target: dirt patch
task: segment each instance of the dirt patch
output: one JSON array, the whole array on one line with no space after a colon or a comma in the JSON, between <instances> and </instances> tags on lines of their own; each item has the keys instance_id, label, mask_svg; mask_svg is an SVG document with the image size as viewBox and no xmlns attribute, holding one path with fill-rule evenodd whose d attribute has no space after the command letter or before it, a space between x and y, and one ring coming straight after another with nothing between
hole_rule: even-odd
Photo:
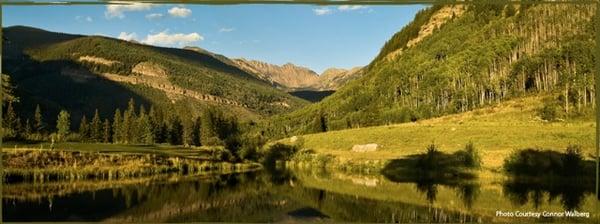
<instances>
[{"instance_id":1,"label":"dirt patch","mask_svg":"<svg viewBox=\"0 0 600 224\"><path fill-rule=\"evenodd\" d=\"M114 64L121 64L121 62L112 60L109 60L104 58L92 56L82 56L80 57L79 57L78 61L86 61L91 62L96 64L100 64L110 66Z\"/></svg>"}]
</instances>

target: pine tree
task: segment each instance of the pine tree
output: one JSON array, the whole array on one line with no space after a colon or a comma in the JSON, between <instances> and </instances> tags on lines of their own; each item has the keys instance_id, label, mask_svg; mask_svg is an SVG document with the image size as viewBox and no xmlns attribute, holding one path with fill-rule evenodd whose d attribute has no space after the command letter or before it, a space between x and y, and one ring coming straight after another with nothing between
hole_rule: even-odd
<instances>
[{"instance_id":1,"label":"pine tree","mask_svg":"<svg viewBox=\"0 0 600 224\"><path fill-rule=\"evenodd\" d=\"M140 114L138 118L137 125L137 133L136 133L138 141L145 144L153 144L154 142L154 137L152 127L149 118L145 113L144 107L140 107Z\"/></svg>"},{"instance_id":2,"label":"pine tree","mask_svg":"<svg viewBox=\"0 0 600 224\"><path fill-rule=\"evenodd\" d=\"M103 133L102 142L107 143L111 142L111 125L109 120L107 119L105 119L103 123Z\"/></svg>"},{"instance_id":3,"label":"pine tree","mask_svg":"<svg viewBox=\"0 0 600 224\"><path fill-rule=\"evenodd\" d=\"M58 140L60 141L64 139L70 134L70 130L71 120L69 112L65 110L61 110L58 116L56 128L57 128Z\"/></svg>"},{"instance_id":4,"label":"pine tree","mask_svg":"<svg viewBox=\"0 0 600 224\"><path fill-rule=\"evenodd\" d=\"M13 106L12 101L9 101L8 104L6 111L3 115L3 126L4 138L11 139L17 137L17 129L16 131L17 125L17 116L14 110Z\"/></svg>"},{"instance_id":5,"label":"pine tree","mask_svg":"<svg viewBox=\"0 0 600 224\"><path fill-rule=\"evenodd\" d=\"M101 142L103 139L103 131L102 122L99 116L98 109L97 110L96 108L95 113L90 126L90 136L92 141L97 142Z\"/></svg>"},{"instance_id":6,"label":"pine tree","mask_svg":"<svg viewBox=\"0 0 600 224\"><path fill-rule=\"evenodd\" d=\"M186 146L190 146L194 144L194 135L193 137L194 129L194 125L192 121L191 120L187 122L183 122L183 144Z\"/></svg>"},{"instance_id":7,"label":"pine tree","mask_svg":"<svg viewBox=\"0 0 600 224\"><path fill-rule=\"evenodd\" d=\"M42 114L41 113L41 109L39 105L39 103L36 107L34 115L34 123L33 130L38 134L42 134L43 132L44 127Z\"/></svg>"},{"instance_id":8,"label":"pine tree","mask_svg":"<svg viewBox=\"0 0 600 224\"><path fill-rule=\"evenodd\" d=\"M168 133L168 142L173 145L181 145L182 143L183 131L183 127L180 119L176 116L172 116L170 119Z\"/></svg>"},{"instance_id":9,"label":"pine tree","mask_svg":"<svg viewBox=\"0 0 600 224\"><path fill-rule=\"evenodd\" d=\"M204 110L201 116L201 121L200 142L204 145L217 145L220 143L220 139L218 137L216 124L216 112L211 108Z\"/></svg>"},{"instance_id":10,"label":"pine tree","mask_svg":"<svg viewBox=\"0 0 600 224\"><path fill-rule=\"evenodd\" d=\"M136 120L135 107L135 103L133 99L130 99L127 110L124 112L123 121L121 129L123 136L123 141L126 143L131 143L134 137L135 130Z\"/></svg>"},{"instance_id":11,"label":"pine tree","mask_svg":"<svg viewBox=\"0 0 600 224\"><path fill-rule=\"evenodd\" d=\"M151 127L153 137L152 135L152 137L154 142L159 142L161 141L160 134L161 129L160 128L160 121L158 118L157 112L154 107L153 104L150 108L148 115L148 119Z\"/></svg>"},{"instance_id":12,"label":"pine tree","mask_svg":"<svg viewBox=\"0 0 600 224\"><path fill-rule=\"evenodd\" d=\"M201 130L201 117L198 117L193 120L192 131L192 144L198 146L202 145L201 144L201 140L200 136Z\"/></svg>"},{"instance_id":13,"label":"pine tree","mask_svg":"<svg viewBox=\"0 0 600 224\"><path fill-rule=\"evenodd\" d=\"M24 128L20 118L18 117L17 116L15 128L16 139L18 139L20 140L25 138L24 132Z\"/></svg>"},{"instance_id":14,"label":"pine tree","mask_svg":"<svg viewBox=\"0 0 600 224\"><path fill-rule=\"evenodd\" d=\"M119 108L118 107L115 111L113 118L113 127L112 125L113 134L112 139L113 143L121 143L123 139L122 129L122 117L121 112Z\"/></svg>"},{"instance_id":15,"label":"pine tree","mask_svg":"<svg viewBox=\"0 0 600 224\"><path fill-rule=\"evenodd\" d=\"M79 129L79 134L82 141L88 141L90 138L90 127L88 123L87 119L85 115L83 115L83 116L81 119Z\"/></svg>"},{"instance_id":16,"label":"pine tree","mask_svg":"<svg viewBox=\"0 0 600 224\"><path fill-rule=\"evenodd\" d=\"M24 136L22 136L26 139L30 137L29 136L33 133L31 123L30 125L30 121L31 120L27 119L26 120L23 133L24 133Z\"/></svg>"}]
</instances>

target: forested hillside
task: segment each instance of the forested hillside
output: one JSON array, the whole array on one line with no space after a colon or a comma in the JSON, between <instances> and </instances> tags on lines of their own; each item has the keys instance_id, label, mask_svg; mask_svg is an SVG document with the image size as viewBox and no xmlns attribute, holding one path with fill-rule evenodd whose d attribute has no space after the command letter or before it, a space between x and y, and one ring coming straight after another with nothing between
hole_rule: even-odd
<instances>
[{"instance_id":1,"label":"forested hillside","mask_svg":"<svg viewBox=\"0 0 600 224\"><path fill-rule=\"evenodd\" d=\"M307 102L271 87L269 83L264 82L211 54L194 50L156 47L99 36L82 36L57 33L26 27L11 27L3 29L6 38L4 42L3 72L11 77L15 95L21 98L21 102L13 106L25 117L32 117L36 105L40 105L43 114L47 121L53 122L61 108L70 111L76 122L84 115L90 117L97 108L102 118L111 117L117 107L124 111L130 99L148 108L152 105L157 109L189 119L199 116L201 111L207 107L212 106L243 119L254 119L296 109L306 104Z\"/></svg>"},{"instance_id":2,"label":"forested hillside","mask_svg":"<svg viewBox=\"0 0 600 224\"><path fill-rule=\"evenodd\" d=\"M413 21L389 40L372 63L364 69L365 75L349 83L321 102L283 116L276 117L268 126L272 136L280 136L412 121L471 110L514 98L530 95L544 95L549 97L544 108L540 108L542 119L559 120L590 114L595 106L595 95L593 71L595 42L593 20L597 19L595 4L479 4L433 6L418 13Z\"/></svg>"}]
</instances>

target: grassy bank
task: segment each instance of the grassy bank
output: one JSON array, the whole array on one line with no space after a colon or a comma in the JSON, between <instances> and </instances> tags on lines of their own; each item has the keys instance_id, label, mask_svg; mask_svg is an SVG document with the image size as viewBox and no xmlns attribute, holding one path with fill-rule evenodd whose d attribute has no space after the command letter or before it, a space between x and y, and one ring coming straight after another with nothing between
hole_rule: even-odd
<instances>
[{"instance_id":1,"label":"grassy bank","mask_svg":"<svg viewBox=\"0 0 600 224\"><path fill-rule=\"evenodd\" d=\"M38 182L58 180L91 179L104 179L108 180L148 176L169 173L176 173L188 175L212 172L222 172L243 171L259 169L261 165L254 163L233 163L215 160L212 151L196 150L191 149L185 150L161 150L149 148L137 150L133 148L110 148L102 150L88 150L94 147L101 148L98 144L78 144L74 145L81 148L60 149L8 148L3 148L3 161L5 178L9 181L31 181Z\"/></svg>"},{"instance_id":2,"label":"grassy bank","mask_svg":"<svg viewBox=\"0 0 600 224\"><path fill-rule=\"evenodd\" d=\"M468 142L472 142L480 151L481 155L482 167L489 170L500 170L505 159L515 150L527 148L538 148L558 150L563 150L570 145L580 145L583 154L587 160L594 151L595 137L595 122L591 116L553 123L541 120L536 112L542 107L542 101L540 97L530 97L505 102L497 105L464 113L410 123L397 124L382 126L334 131L316 134L305 135L300 137L303 141L303 148L308 149L318 155L313 157L312 164L318 163L318 158L328 157L329 165L344 169L346 165L371 167L375 169L383 167L387 161L425 152L428 145L435 143L443 153L453 153L463 148ZM354 145L362 145L371 143L378 144L378 150L367 152L356 152L352 150ZM284 139L279 142L290 143L292 139Z\"/></svg>"}]
</instances>

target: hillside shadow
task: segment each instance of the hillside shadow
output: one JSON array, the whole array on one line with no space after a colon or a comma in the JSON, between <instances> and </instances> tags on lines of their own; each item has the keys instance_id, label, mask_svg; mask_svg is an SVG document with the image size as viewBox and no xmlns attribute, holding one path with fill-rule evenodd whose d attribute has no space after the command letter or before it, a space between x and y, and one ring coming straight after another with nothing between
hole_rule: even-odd
<instances>
[{"instance_id":1,"label":"hillside shadow","mask_svg":"<svg viewBox=\"0 0 600 224\"><path fill-rule=\"evenodd\" d=\"M70 112L72 120L72 127L77 127L79 121L83 115L92 116L97 108L102 118L112 118L116 108L126 109L130 99L134 100L138 109L141 104L147 108L151 104L150 100L139 93L149 90L142 88L129 86L107 80L91 72L88 68L69 60L37 61L24 54L19 60L8 60L3 69L7 73L11 75L12 84L17 87L14 92L21 98L17 108L21 117L33 117L36 105L40 105L44 117L49 126L54 125L56 115L63 109Z\"/></svg>"}]
</instances>

